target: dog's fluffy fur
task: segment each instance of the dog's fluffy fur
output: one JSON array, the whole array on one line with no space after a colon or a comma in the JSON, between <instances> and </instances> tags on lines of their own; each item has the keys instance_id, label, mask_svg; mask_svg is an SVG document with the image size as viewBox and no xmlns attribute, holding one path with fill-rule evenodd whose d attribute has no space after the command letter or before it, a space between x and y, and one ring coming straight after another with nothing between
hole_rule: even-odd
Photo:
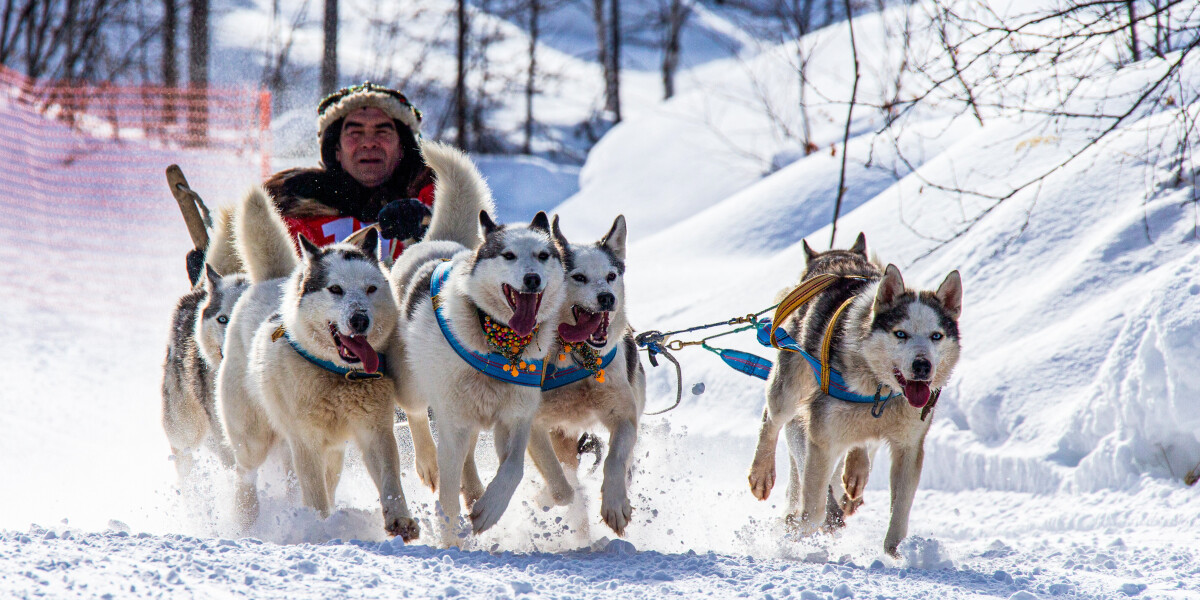
<instances>
[{"instance_id":1,"label":"dog's fluffy fur","mask_svg":"<svg viewBox=\"0 0 1200 600\"><path fill-rule=\"evenodd\" d=\"M440 427L437 448L437 488L443 519L443 543L455 545L460 489L471 506L472 528L477 534L493 526L504 512L522 476L530 428L540 401L540 390L499 381L475 370L455 353L439 327L430 296L430 282L435 266L448 258L453 268L441 291L441 304L453 333L464 346L482 354L491 352L480 324L482 313L522 334L526 328L536 332L520 359L541 360L552 345L555 334L555 319L565 298L561 260L551 238L548 217L540 212L527 227L507 227L495 224L488 213L492 205L490 191L472 163L459 152L426 150L426 159L437 174L434 213L425 241L407 249L394 265L390 276L396 290L405 290L400 301L401 334L406 344L403 394L428 400ZM492 427L501 465L485 491L477 480L462 477L480 430ZM461 224L476 222L482 228L470 231Z\"/></svg>"},{"instance_id":2,"label":"dog's fluffy fur","mask_svg":"<svg viewBox=\"0 0 1200 600\"><path fill-rule=\"evenodd\" d=\"M226 441L215 407L215 377L221 358L227 324L234 305L248 285L246 278L237 272L241 264L232 256L231 209L223 208L218 215L206 256L206 273L201 283L180 298L173 315L165 362L162 389L163 402L162 421L180 479L185 480L193 468L196 449L207 446L225 466L233 466L232 453Z\"/></svg>"},{"instance_id":3,"label":"dog's fluffy fur","mask_svg":"<svg viewBox=\"0 0 1200 600\"><path fill-rule=\"evenodd\" d=\"M753 495L765 501L775 482L775 450L780 430L786 426L791 458L788 499L789 514L804 532L812 532L834 507L826 505L841 492L843 508L851 510L860 503L874 445L884 441L891 447L891 517L883 549L895 557L899 543L907 534L909 515L921 472L924 439L933 418L920 419L932 390L941 389L948 381L959 356L958 320L963 302L959 272L953 270L935 291L917 291L906 288L898 268L890 264L883 271L867 258L865 237L861 235L849 251L814 252L805 244L807 264L803 280L821 273L858 276L866 280L841 279L788 319L784 325L811 355L817 356L823 333L836 308L849 298L854 298L835 331L830 360L851 388L860 395L873 395L880 383L884 395L895 389L905 395L888 402L880 418L871 417L871 405L846 402L821 393L808 362L796 353L781 351L767 384L767 404L749 480ZM843 478L833 476L840 458L846 456Z\"/></svg>"},{"instance_id":4,"label":"dog's fluffy fur","mask_svg":"<svg viewBox=\"0 0 1200 600\"><path fill-rule=\"evenodd\" d=\"M238 508L243 526L249 526L257 516L256 472L277 440L286 440L305 504L328 517L343 465L344 442L354 440L378 489L386 532L409 540L417 537L420 529L409 513L400 483L398 450L393 432L394 383L391 378L351 381L307 361L278 332L285 330L308 354L343 367L373 371L379 354L396 351L396 307L386 277L377 258L378 236L368 233L361 246L340 243L319 249L301 237L301 257L297 257L284 223L261 188L252 190L239 208L236 222L237 246L252 283L235 309L218 378L218 391L223 417L234 450L239 477Z\"/></svg>"},{"instance_id":5,"label":"dog's fluffy fur","mask_svg":"<svg viewBox=\"0 0 1200 600\"><path fill-rule=\"evenodd\" d=\"M578 467L577 439L585 429L599 423L609 431L609 453L604 465L601 507L601 518L615 532L621 536L630 520L632 511L627 492L630 462L637 437L639 421L645 406L645 376L626 316L624 285L626 228L624 216L618 216L609 232L595 244L569 244L559 229L557 216L551 228L562 255L567 278L567 301L559 318L560 337L547 359L566 369L576 358L563 353L562 340L586 343L602 357L616 348L617 354L605 370L603 381L592 377L545 392L531 433L529 453L546 480L555 503L566 505L573 500L573 489L564 474L560 461L573 469Z\"/></svg>"}]
</instances>

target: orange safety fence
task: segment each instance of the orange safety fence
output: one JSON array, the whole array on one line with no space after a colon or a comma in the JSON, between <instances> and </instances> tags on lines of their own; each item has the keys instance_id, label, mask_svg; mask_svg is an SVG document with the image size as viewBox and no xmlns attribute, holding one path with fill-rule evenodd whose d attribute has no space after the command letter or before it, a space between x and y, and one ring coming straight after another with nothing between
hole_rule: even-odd
<instances>
[{"instance_id":1,"label":"orange safety fence","mask_svg":"<svg viewBox=\"0 0 1200 600\"><path fill-rule=\"evenodd\" d=\"M42 298L47 287L61 287L55 301L73 303L80 295L112 293L101 282L134 276L129 285L175 289L177 275L162 283L150 274L163 269L181 270L182 254L190 247L185 226L165 181L164 170L170 164L179 163L193 188L213 207L235 201L248 186L262 182L271 171L270 92L251 88L174 89L159 87L40 81L0 67L0 280L0 292L14 292L14 286L37 285ZM47 271L34 278L16 276L24 267ZM88 277L78 277L83 268Z\"/></svg>"}]
</instances>

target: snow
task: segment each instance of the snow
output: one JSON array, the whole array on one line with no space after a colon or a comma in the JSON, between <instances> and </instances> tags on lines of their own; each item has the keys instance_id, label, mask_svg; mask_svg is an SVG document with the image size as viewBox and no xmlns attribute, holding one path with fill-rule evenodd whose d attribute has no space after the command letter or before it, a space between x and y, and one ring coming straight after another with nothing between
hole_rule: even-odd
<instances>
[{"instance_id":1,"label":"snow","mask_svg":"<svg viewBox=\"0 0 1200 600\"><path fill-rule=\"evenodd\" d=\"M991 111L981 123L930 107L912 112L898 135L878 135L880 111L859 110L847 148L841 145L849 49L844 26L813 32L813 83L826 98L813 109L816 152L805 157L762 109L795 105L789 46L764 45L713 8L703 10L676 98L659 104L652 52L636 55L627 120L607 133L580 168L540 158L477 157L499 200L501 221L526 220L537 209L555 209L572 241L594 240L623 212L631 230L627 283L632 322L640 329L672 330L760 311L796 279L804 261L800 241L827 248L842 155L848 153L847 188L835 243L844 247L861 230L875 253L900 267L910 285L933 286L954 268L964 279L963 358L940 402L927 442L923 476L899 561L881 552L888 516L886 452L878 457L863 507L838 534L799 539L782 524L782 488L764 502L753 501L745 481L763 405L763 386L697 349L682 350L684 402L678 410L643 420L631 489L635 520L620 540L597 519L601 472L583 458L577 506L548 508L532 464L500 524L456 550L431 547L435 496L414 476L409 434L398 424L405 493L425 535L408 547L383 535L375 489L353 449L328 520L303 507L278 455L260 477L262 513L250 532L238 532L230 515L233 478L207 456L194 485L178 485L159 422L161 363L170 310L185 287L182 260L189 243L172 201L86 215L105 232L59 208L40 182L27 197L0 201L0 481L0 596L71 598L180 597L392 597L623 598L630 597L877 598L1200 598L1200 499L1183 478L1200 463L1200 269L1194 158L1180 151L1176 117L1198 106L1152 106L1121 125L1103 143L1086 147L1096 125L1060 124L1048 118ZM551 121L564 129L585 119L599 79L584 50L591 32L566 28L546 49L566 74L546 102ZM263 2L223 7L221 52L245 54L265 22ZM855 20L867 69L886 73L894 59L883 33L904 15L902 7ZM1121 93L1158 75L1162 60L1098 76L1079 102L1129 103ZM214 203L231 202L257 170L188 173L194 186ZM668 407L675 394L674 370L646 365L650 375L648 411ZM1084 147L1078 158L1001 202L944 191L950 183L1002 197ZM276 120L276 144L311 136L311 120L297 112ZM115 198L146 181L94 183L96 197ZM767 355L749 336L730 336L719 344ZM486 438L478 453L485 479L497 466ZM312 164L311 147L274 165ZM0 145L5 164L24 165L13 145ZM1034 90L1048 81L1034 72L1022 84ZM497 117L517 124L516 102ZM1187 64L1183 80L1194 87L1200 75ZM738 47L733 57L705 35ZM866 87L865 102L887 92Z\"/></svg>"}]
</instances>

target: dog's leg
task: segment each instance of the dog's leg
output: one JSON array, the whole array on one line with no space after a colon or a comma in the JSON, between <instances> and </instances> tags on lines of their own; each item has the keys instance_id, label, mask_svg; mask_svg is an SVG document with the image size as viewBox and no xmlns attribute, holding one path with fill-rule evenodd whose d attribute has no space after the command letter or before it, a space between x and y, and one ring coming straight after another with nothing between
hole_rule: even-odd
<instances>
[{"instance_id":1,"label":"dog's leg","mask_svg":"<svg viewBox=\"0 0 1200 600\"><path fill-rule=\"evenodd\" d=\"M549 432L550 439L559 462L569 470L574 471L578 469L580 462L578 447L579 447L579 436L571 437L563 430L557 428Z\"/></svg>"},{"instance_id":2,"label":"dog's leg","mask_svg":"<svg viewBox=\"0 0 1200 600\"><path fill-rule=\"evenodd\" d=\"M569 505L573 500L574 490L566 478L550 437L550 433L544 427L536 425L531 429L528 452L535 465L545 480L555 504L561 506Z\"/></svg>"},{"instance_id":3,"label":"dog's leg","mask_svg":"<svg viewBox=\"0 0 1200 600\"><path fill-rule=\"evenodd\" d=\"M405 412L414 448L414 462L419 479L433 491L437 492L438 472L437 451L430 425L428 405L416 397L415 385L408 381L407 372L403 372L395 377L396 403Z\"/></svg>"},{"instance_id":4,"label":"dog's leg","mask_svg":"<svg viewBox=\"0 0 1200 600\"><path fill-rule=\"evenodd\" d=\"M445 545L458 545L456 530L461 509L459 495L464 464L472 441L478 434L466 428L458 427L440 418L437 449L439 472L439 503L443 521L442 540Z\"/></svg>"},{"instance_id":5,"label":"dog's leg","mask_svg":"<svg viewBox=\"0 0 1200 600\"><path fill-rule=\"evenodd\" d=\"M339 444L326 450L324 457L325 467L325 483L330 504L332 505L336 496L335 493L339 483L344 464L344 460L345 450L343 445Z\"/></svg>"},{"instance_id":6,"label":"dog's leg","mask_svg":"<svg viewBox=\"0 0 1200 600\"><path fill-rule=\"evenodd\" d=\"M871 467L871 457L866 447L855 447L850 450L845 458L845 464L841 479L844 489L840 503L842 509L846 516L853 515L864 502L862 495L868 480Z\"/></svg>"},{"instance_id":7,"label":"dog's leg","mask_svg":"<svg viewBox=\"0 0 1200 600\"><path fill-rule=\"evenodd\" d=\"M483 495L475 504L471 513L474 533L478 534L493 526L505 511L517 486L522 478L524 460L531 428L533 414L526 418L518 420L510 424L498 422L494 428L496 449L500 464L495 477L489 484Z\"/></svg>"},{"instance_id":8,"label":"dog's leg","mask_svg":"<svg viewBox=\"0 0 1200 600\"><path fill-rule=\"evenodd\" d=\"M237 427L229 427L236 466L237 486L235 493L235 512L241 531L248 530L258 517L259 507L256 484L258 470L265 461L277 439L276 435L266 423L266 417L258 410L246 410L242 421L236 421Z\"/></svg>"},{"instance_id":9,"label":"dog's leg","mask_svg":"<svg viewBox=\"0 0 1200 600\"><path fill-rule=\"evenodd\" d=\"M797 396L791 388L794 375L790 371L788 363L781 359L780 363L773 370L768 383L766 407L764 409L758 443L748 478L752 493L760 500L767 500L776 480L775 456L780 430L795 417L798 410Z\"/></svg>"},{"instance_id":10,"label":"dog's leg","mask_svg":"<svg viewBox=\"0 0 1200 600\"><path fill-rule=\"evenodd\" d=\"M921 473L923 461L923 439L915 445L892 445L891 490L891 515L888 529L884 543L885 552L893 557L899 558L898 544L907 536L909 517Z\"/></svg>"},{"instance_id":11,"label":"dog's leg","mask_svg":"<svg viewBox=\"0 0 1200 600\"><path fill-rule=\"evenodd\" d=\"M478 438L477 436L470 439L469 445L463 469L463 475L461 490L465 506L470 510L473 506L484 493L484 487L481 481L478 472L478 468L475 459L475 454Z\"/></svg>"},{"instance_id":12,"label":"dog's leg","mask_svg":"<svg viewBox=\"0 0 1200 600\"><path fill-rule=\"evenodd\" d=\"M605 461L603 481L601 491L601 515L605 523L619 536L623 535L624 531L632 516L632 508L627 495L627 481L629 470L629 463L637 438L637 427L635 419L627 418L608 424L611 432L609 454Z\"/></svg>"},{"instance_id":13,"label":"dog's leg","mask_svg":"<svg viewBox=\"0 0 1200 600\"><path fill-rule=\"evenodd\" d=\"M385 532L393 536L399 535L405 543L419 537L419 524L411 517L401 485L399 456L395 439L391 426L392 416L389 408L385 418L369 427L364 427L356 433L356 441L362 453L365 465L378 491L383 512Z\"/></svg>"},{"instance_id":14,"label":"dog's leg","mask_svg":"<svg viewBox=\"0 0 1200 600\"><path fill-rule=\"evenodd\" d=\"M786 519L790 522L798 522L801 512L801 495L802 491L801 478L805 463L805 454L807 447L807 441L803 425L794 419L783 428L789 452L789 474L787 492L787 500Z\"/></svg>"},{"instance_id":15,"label":"dog's leg","mask_svg":"<svg viewBox=\"0 0 1200 600\"><path fill-rule=\"evenodd\" d=\"M802 507L799 524L800 532L805 535L814 533L826 517L829 491L829 483L837 462L836 455L827 447L817 442L810 433L805 453L802 489Z\"/></svg>"},{"instance_id":16,"label":"dog's leg","mask_svg":"<svg viewBox=\"0 0 1200 600\"><path fill-rule=\"evenodd\" d=\"M325 452L321 449L310 447L294 439L290 439L289 443L292 453L293 464L305 505L317 511L323 519L329 517L331 505L326 478Z\"/></svg>"}]
</instances>

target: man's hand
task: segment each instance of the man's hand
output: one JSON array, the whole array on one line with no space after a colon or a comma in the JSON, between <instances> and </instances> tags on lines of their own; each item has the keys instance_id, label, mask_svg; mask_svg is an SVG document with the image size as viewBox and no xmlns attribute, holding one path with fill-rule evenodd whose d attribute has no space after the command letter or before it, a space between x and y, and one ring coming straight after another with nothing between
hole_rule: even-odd
<instances>
[{"instance_id":1,"label":"man's hand","mask_svg":"<svg viewBox=\"0 0 1200 600\"><path fill-rule=\"evenodd\" d=\"M420 240L424 235L427 225L423 224L424 219L431 215L431 210L416 198L405 198L392 201L382 208L378 216L378 222L382 236L387 239L402 240L413 239Z\"/></svg>"}]
</instances>

